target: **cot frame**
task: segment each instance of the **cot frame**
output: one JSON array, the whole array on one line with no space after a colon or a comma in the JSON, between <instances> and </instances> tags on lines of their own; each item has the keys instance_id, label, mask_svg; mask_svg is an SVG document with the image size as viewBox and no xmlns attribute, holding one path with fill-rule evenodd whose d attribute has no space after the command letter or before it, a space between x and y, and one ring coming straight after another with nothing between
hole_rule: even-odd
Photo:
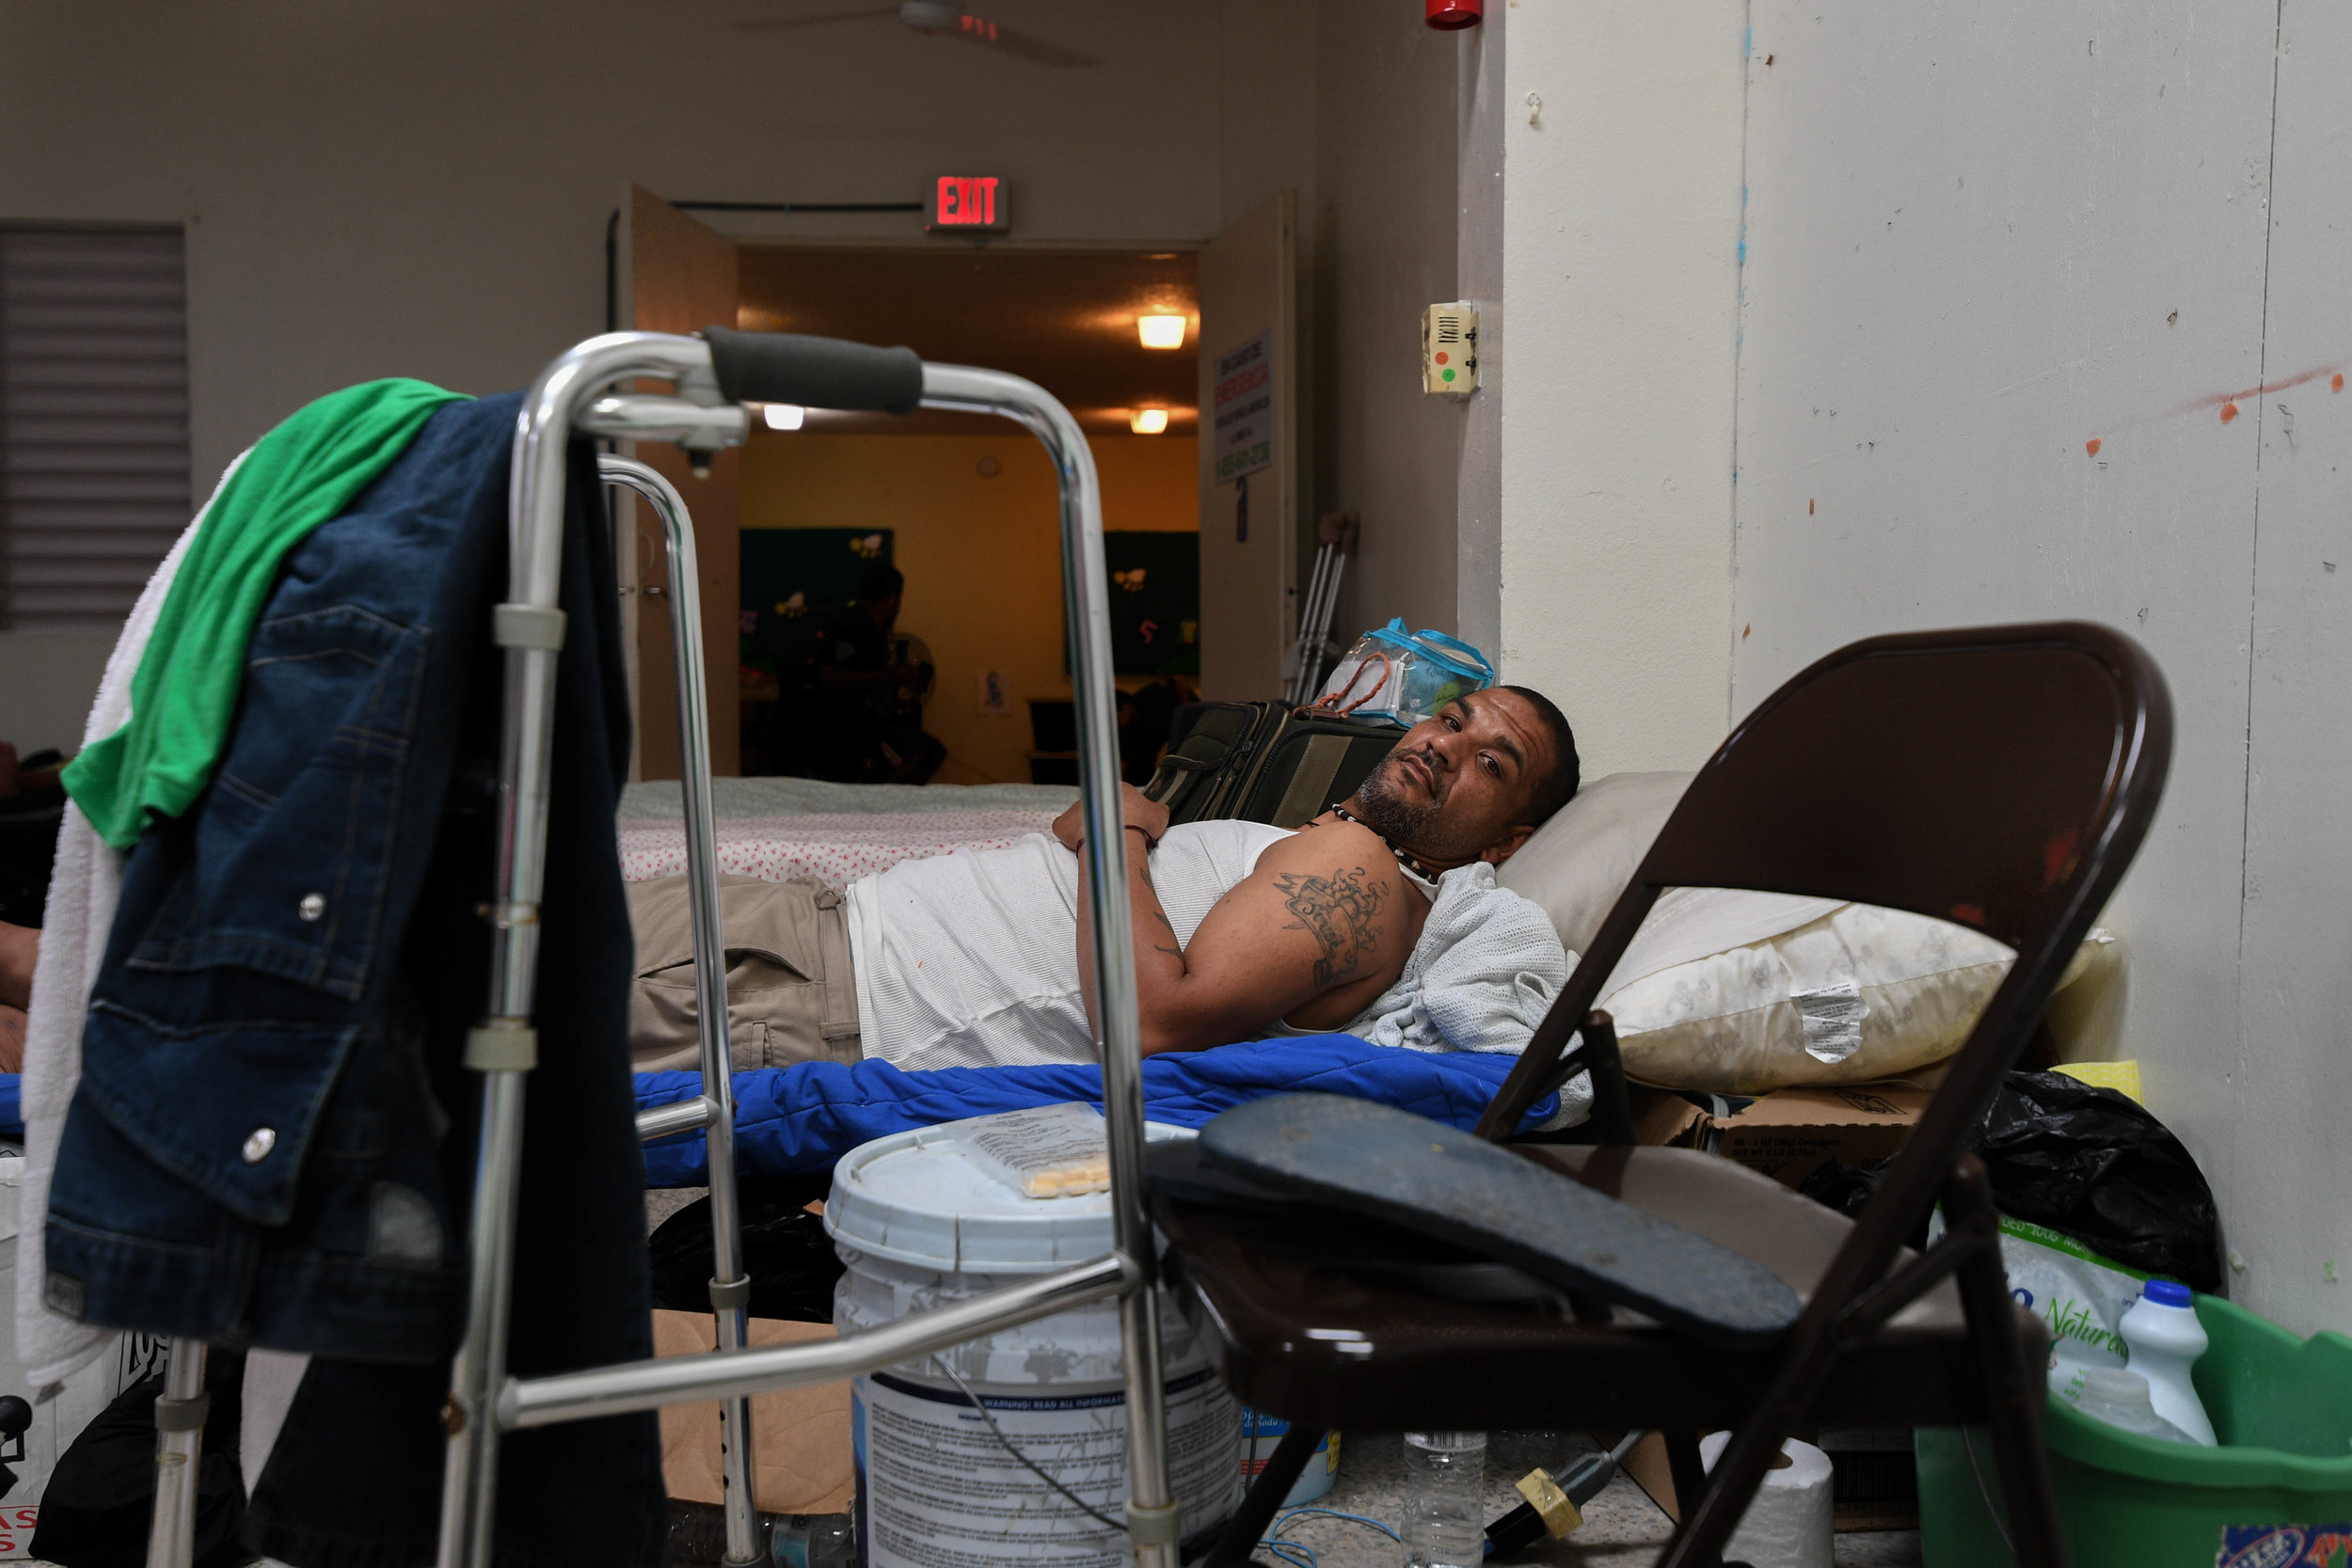
<instances>
[{"instance_id":1,"label":"cot frame","mask_svg":"<svg viewBox=\"0 0 2352 1568\"><path fill-rule=\"evenodd\" d=\"M755 1559L749 1396L868 1372L1101 1299L1120 1301L1129 1485L1126 1523L1138 1568L1177 1568L1180 1513L1168 1483L1155 1246L1143 1188L1144 1111L1099 481L1083 432L1057 399L1020 376L974 367L922 362L920 406L1008 418L1045 446L1058 483L1064 597L1078 725L1083 843L1078 853L1089 895L1114 1243L1108 1256L833 1341L747 1349L743 1342L749 1287L741 1273L716 869L691 521L674 487L641 463L605 458L602 477L648 499L663 520L670 559L704 1095L640 1116L641 1138L701 1129L710 1141L715 1272L716 1351L517 1380L506 1369L525 1076L536 1064L537 912L544 877L555 673L565 620L558 605L568 441L575 433L677 443L694 454L744 440L752 407L722 393L703 338L632 331L590 338L557 358L534 381L518 417L510 467L510 592L494 611L494 634L505 658L492 975L485 1021L469 1035L466 1064L482 1075L465 1335L453 1364L437 1568L490 1568L500 1436L507 1431L718 1398L726 1423L727 1561ZM158 1414L158 1494L151 1529L149 1568L188 1568L201 1421L165 1426L167 1413L201 1407L203 1345L176 1344ZM613 389L642 378L673 383L673 396Z\"/></svg>"}]
</instances>

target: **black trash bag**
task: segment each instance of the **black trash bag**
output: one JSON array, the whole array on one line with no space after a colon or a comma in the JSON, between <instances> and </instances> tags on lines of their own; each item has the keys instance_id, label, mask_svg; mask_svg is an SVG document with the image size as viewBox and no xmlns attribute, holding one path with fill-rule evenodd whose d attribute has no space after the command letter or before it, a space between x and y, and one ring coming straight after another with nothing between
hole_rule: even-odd
<instances>
[{"instance_id":1,"label":"black trash bag","mask_svg":"<svg viewBox=\"0 0 2352 1568\"><path fill-rule=\"evenodd\" d=\"M162 1374L131 1385L83 1430L60 1455L41 1497L39 1522L29 1548L33 1558L71 1568L144 1568L156 1487L155 1404L165 1386ZM238 1458L244 1355L215 1349L208 1358L206 1382L211 1402L202 1437L193 1554L194 1568L238 1568L255 1558L241 1541L246 1500Z\"/></svg>"},{"instance_id":2,"label":"black trash bag","mask_svg":"<svg viewBox=\"0 0 2352 1568\"><path fill-rule=\"evenodd\" d=\"M1798 1190L1803 1195L1858 1223L1868 1202L1874 1198L1896 1162L1891 1158L1866 1161L1856 1166L1834 1156L1806 1174ZM1922 1213L1904 1242L1917 1251L1927 1245L1928 1218Z\"/></svg>"},{"instance_id":3,"label":"black trash bag","mask_svg":"<svg viewBox=\"0 0 2352 1568\"><path fill-rule=\"evenodd\" d=\"M1892 1159L1867 1161L1856 1166L1834 1156L1808 1172L1798 1189L1803 1195L1851 1219L1858 1220L1869 1200L1875 1196L1893 1163Z\"/></svg>"},{"instance_id":4,"label":"black trash bag","mask_svg":"<svg viewBox=\"0 0 2352 1568\"><path fill-rule=\"evenodd\" d=\"M739 1181L745 1270L751 1281L750 1316L792 1321L831 1323L834 1283L844 1271L818 1214L806 1212L806 1204L826 1196L831 1174L780 1178L741 1178ZM670 1215L649 1239L655 1308L709 1312L708 1290L714 1268L709 1198L706 1196Z\"/></svg>"},{"instance_id":5,"label":"black trash bag","mask_svg":"<svg viewBox=\"0 0 2352 1568\"><path fill-rule=\"evenodd\" d=\"M2062 1073L2010 1071L1985 1115L1972 1146L1988 1169L1995 1205L2002 1213L2063 1233L2101 1256L2143 1273L2169 1276L2208 1294L2220 1291L2224 1277L2218 1212L2213 1192L2185 1147L2152 1113L2116 1090L2090 1085Z\"/></svg>"}]
</instances>

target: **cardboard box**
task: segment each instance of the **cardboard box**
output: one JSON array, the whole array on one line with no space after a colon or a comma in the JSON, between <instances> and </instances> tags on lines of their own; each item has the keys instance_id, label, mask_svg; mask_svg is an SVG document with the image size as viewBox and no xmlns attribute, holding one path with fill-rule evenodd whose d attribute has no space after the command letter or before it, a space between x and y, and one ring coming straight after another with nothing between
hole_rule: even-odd
<instances>
[{"instance_id":1,"label":"cardboard box","mask_svg":"<svg viewBox=\"0 0 2352 1568\"><path fill-rule=\"evenodd\" d=\"M754 1396L752 1402L754 1492L757 1508L771 1513L834 1513L847 1511L853 1494L850 1386L845 1381ZM670 1497L719 1505L723 1497L720 1449L720 1405L712 1402L665 1407L660 1413L666 1487ZM706 1353L715 1349L715 1325L709 1313L655 1310L655 1354L664 1356ZM749 1342L755 1347L834 1338L832 1325L755 1318L749 1321Z\"/></svg>"},{"instance_id":2,"label":"cardboard box","mask_svg":"<svg viewBox=\"0 0 2352 1568\"><path fill-rule=\"evenodd\" d=\"M1736 1112L1714 1114L1670 1091L1643 1088L1633 1089L1637 1139L1645 1145L1694 1148L1722 1154L1793 1188L1834 1156L1851 1165L1887 1158L1899 1151L1931 1098L1931 1092L1906 1084L1868 1084L1853 1085L1785 1089L1758 1098Z\"/></svg>"}]
</instances>

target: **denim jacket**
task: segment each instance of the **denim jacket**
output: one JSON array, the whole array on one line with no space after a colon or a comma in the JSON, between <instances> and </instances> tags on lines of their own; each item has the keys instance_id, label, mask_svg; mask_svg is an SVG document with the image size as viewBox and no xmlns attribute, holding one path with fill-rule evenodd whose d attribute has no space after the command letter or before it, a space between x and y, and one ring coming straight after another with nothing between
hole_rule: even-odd
<instances>
[{"instance_id":1,"label":"denim jacket","mask_svg":"<svg viewBox=\"0 0 2352 1568\"><path fill-rule=\"evenodd\" d=\"M83 1072L61 1141L49 1222L49 1304L84 1320L234 1344L421 1361L448 1352L462 1307L461 1228L439 1164L446 1120L428 1082L421 1010L398 959L442 815L499 536L480 501L504 483L503 463L451 464L453 436L485 411L463 404L443 411L347 514L321 527L292 553L251 637L237 717L210 789L188 814L147 829L130 857L111 937L85 1022Z\"/></svg>"}]
</instances>

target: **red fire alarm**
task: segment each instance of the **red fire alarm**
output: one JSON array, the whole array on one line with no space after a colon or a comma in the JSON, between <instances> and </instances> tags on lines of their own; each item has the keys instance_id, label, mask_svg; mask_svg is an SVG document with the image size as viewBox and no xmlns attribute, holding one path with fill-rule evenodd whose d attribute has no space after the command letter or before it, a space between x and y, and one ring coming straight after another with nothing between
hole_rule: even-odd
<instances>
[{"instance_id":1,"label":"red fire alarm","mask_svg":"<svg viewBox=\"0 0 2352 1568\"><path fill-rule=\"evenodd\" d=\"M1433 29L1449 31L1465 29L1480 24L1483 14L1483 0L1425 0L1425 18L1427 25Z\"/></svg>"}]
</instances>

